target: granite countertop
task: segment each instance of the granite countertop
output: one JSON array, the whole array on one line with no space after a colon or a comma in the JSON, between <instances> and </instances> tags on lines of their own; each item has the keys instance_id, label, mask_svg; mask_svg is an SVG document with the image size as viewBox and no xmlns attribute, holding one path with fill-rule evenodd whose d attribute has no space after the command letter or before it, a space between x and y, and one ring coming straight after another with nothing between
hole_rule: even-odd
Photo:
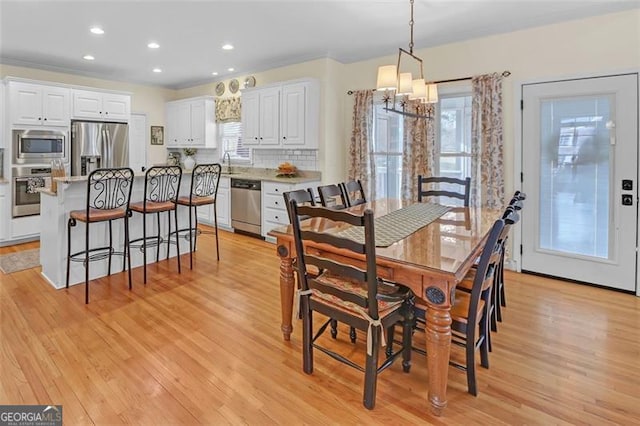
<instances>
[{"instance_id":1,"label":"granite countertop","mask_svg":"<svg viewBox=\"0 0 640 426\"><path fill-rule=\"evenodd\" d=\"M321 179L321 173L316 171L301 171L294 177L277 177L277 169L271 169L244 167L232 167L232 173L225 173L223 167L223 172L221 176L225 177L266 181L295 184L307 182L318 181ZM86 182L88 176L66 176L53 178L58 182L68 184L76 182ZM144 177L145 172L136 172L134 177ZM187 175L191 175L191 170L183 170L183 174Z\"/></svg>"},{"instance_id":2,"label":"granite countertop","mask_svg":"<svg viewBox=\"0 0 640 426\"><path fill-rule=\"evenodd\" d=\"M40 187L42 188L38 188L34 189L35 191L40 193L43 194L53 196L57 196L57 193L52 191L50 187Z\"/></svg>"}]
</instances>

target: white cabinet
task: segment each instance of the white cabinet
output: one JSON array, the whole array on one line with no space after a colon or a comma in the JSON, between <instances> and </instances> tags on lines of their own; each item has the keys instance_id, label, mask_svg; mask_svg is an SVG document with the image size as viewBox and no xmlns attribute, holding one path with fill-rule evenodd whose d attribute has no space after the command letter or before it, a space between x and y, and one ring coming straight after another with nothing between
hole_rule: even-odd
<instances>
[{"instance_id":1,"label":"white cabinet","mask_svg":"<svg viewBox=\"0 0 640 426\"><path fill-rule=\"evenodd\" d=\"M317 149L319 136L319 84L317 80L311 79L305 79L291 82L285 82L262 88L245 89L242 93L243 144L257 148L266 148L287 147L305 149Z\"/></svg>"},{"instance_id":2,"label":"white cabinet","mask_svg":"<svg viewBox=\"0 0 640 426\"><path fill-rule=\"evenodd\" d=\"M108 121L129 121L130 113L130 96L126 95L110 93L81 90L73 90L73 118L82 119L92 119Z\"/></svg>"},{"instance_id":3,"label":"white cabinet","mask_svg":"<svg viewBox=\"0 0 640 426\"><path fill-rule=\"evenodd\" d=\"M10 183L0 183L0 241L5 240L8 236L8 232L7 228L9 223L10 223L8 213L9 215L9 207L10 201L8 193L10 187Z\"/></svg>"},{"instance_id":4,"label":"white cabinet","mask_svg":"<svg viewBox=\"0 0 640 426\"><path fill-rule=\"evenodd\" d=\"M216 208L218 227L223 228L231 228L230 207L230 178L226 177L221 177L220 179L216 203ZM207 206L198 207L197 212L199 222L206 223L211 225L214 224L213 207L212 205L205 205Z\"/></svg>"},{"instance_id":5,"label":"white cabinet","mask_svg":"<svg viewBox=\"0 0 640 426\"><path fill-rule=\"evenodd\" d=\"M70 126L70 90L67 88L60 87L18 82L10 82L9 87L9 105L11 105L11 123L14 125L35 125L58 126Z\"/></svg>"},{"instance_id":6,"label":"white cabinet","mask_svg":"<svg viewBox=\"0 0 640 426\"><path fill-rule=\"evenodd\" d=\"M266 237L269 231L276 227L290 224L286 206L284 201L283 194L290 191L318 186L321 182L317 181L294 184L263 181L262 186L262 235Z\"/></svg>"},{"instance_id":7,"label":"white cabinet","mask_svg":"<svg viewBox=\"0 0 640 426\"><path fill-rule=\"evenodd\" d=\"M167 147L197 147L216 148L214 113L214 97L202 97L170 102L166 104Z\"/></svg>"}]
</instances>

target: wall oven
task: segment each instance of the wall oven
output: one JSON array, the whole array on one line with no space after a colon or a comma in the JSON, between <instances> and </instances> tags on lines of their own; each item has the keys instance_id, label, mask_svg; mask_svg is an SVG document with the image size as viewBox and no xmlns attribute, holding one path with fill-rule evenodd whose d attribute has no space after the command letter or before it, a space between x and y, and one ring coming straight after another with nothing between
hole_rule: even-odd
<instances>
[{"instance_id":1,"label":"wall oven","mask_svg":"<svg viewBox=\"0 0 640 426\"><path fill-rule=\"evenodd\" d=\"M51 177L51 167L38 167L22 166L12 168L12 217L15 218L40 214L40 193L35 189L46 186L46 179Z\"/></svg>"},{"instance_id":2,"label":"wall oven","mask_svg":"<svg viewBox=\"0 0 640 426\"><path fill-rule=\"evenodd\" d=\"M61 159L67 163L68 144L67 146L67 132L59 130L13 130L12 134L14 158L13 164L27 164L48 163L54 159Z\"/></svg>"}]
</instances>

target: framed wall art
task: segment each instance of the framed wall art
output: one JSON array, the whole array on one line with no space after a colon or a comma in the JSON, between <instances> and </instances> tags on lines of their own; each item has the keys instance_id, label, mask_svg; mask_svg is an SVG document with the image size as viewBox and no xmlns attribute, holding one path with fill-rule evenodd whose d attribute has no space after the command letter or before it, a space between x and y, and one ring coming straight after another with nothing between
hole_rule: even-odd
<instances>
[{"instance_id":1,"label":"framed wall art","mask_svg":"<svg viewBox=\"0 0 640 426\"><path fill-rule=\"evenodd\" d=\"M163 145L164 143L164 127L162 126L151 126L151 145Z\"/></svg>"}]
</instances>

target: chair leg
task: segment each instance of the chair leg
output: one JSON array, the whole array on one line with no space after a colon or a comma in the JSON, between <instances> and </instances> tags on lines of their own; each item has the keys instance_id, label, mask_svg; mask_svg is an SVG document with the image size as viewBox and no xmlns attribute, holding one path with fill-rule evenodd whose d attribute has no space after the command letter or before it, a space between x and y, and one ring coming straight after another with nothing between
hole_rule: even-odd
<instances>
[{"instance_id":1,"label":"chair leg","mask_svg":"<svg viewBox=\"0 0 640 426\"><path fill-rule=\"evenodd\" d=\"M330 330L331 336L334 339L338 338L337 337L337 320L333 319L332 318L330 324L331 332Z\"/></svg>"},{"instance_id":2,"label":"chair leg","mask_svg":"<svg viewBox=\"0 0 640 426\"><path fill-rule=\"evenodd\" d=\"M380 339L381 327L371 327L372 337L372 355L367 354L365 369L365 383L363 405L368 409L373 409L375 405L378 367L378 358L380 343Z\"/></svg>"},{"instance_id":3,"label":"chair leg","mask_svg":"<svg viewBox=\"0 0 640 426\"><path fill-rule=\"evenodd\" d=\"M146 264L147 262L147 254L146 233L146 214L142 213L143 223L143 238L142 242L143 254L143 282L146 286L147 278Z\"/></svg>"},{"instance_id":4,"label":"chair leg","mask_svg":"<svg viewBox=\"0 0 640 426\"><path fill-rule=\"evenodd\" d=\"M197 206L194 206L194 224L193 233L194 231L193 238L193 250L196 251L197 249L198 226Z\"/></svg>"},{"instance_id":5,"label":"chair leg","mask_svg":"<svg viewBox=\"0 0 640 426\"><path fill-rule=\"evenodd\" d=\"M75 219L71 218L68 220L67 229L67 257L66 284L66 288L69 288L70 272L71 250L71 227L76 225L75 224Z\"/></svg>"},{"instance_id":6,"label":"chair leg","mask_svg":"<svg viewBox=\"0 0 640 426\"><path fill-rule=\"evenodd\" d=\"M403 324L403 337L402 335L403 353L402 357L403 359L402 366L405 373L409 372L411 367L412 345L412 340L413 332L415 325L415 319L414 314L413 303L409 302L408 307L408 312L405 316Z\"/></svg>"},{"instance_id":7,"label":"chair leg","mask_svg":"<svg viewBox=\"0 0 640 426\"><path fill-rule=\"evenodd\" d=\"M166 256L166 260L170 259L169 258L170 252L170 247L171 229L171 210L167 211L168 227L167 242L166 246L167 246Z\"/></svg>"},{"instance_id":8,"label":"chair leg","mask_svg":"<svg viewBox=\"0 0 640 426\"><path fill-rule=\"evenodd\" d=\"M387 329L387 336L386 341L387 345L386 347L385 354L387 358L391 357L393 353L393 347L395 331L395 324L394 324Z\"/></svg>"},{"instance_id":9,"label":"chair leg","mask_svg":"<svg viewBox=\"0 0 640 426\"><path fill-rule=\"evenodd\" d=\"M351 343L355 343L356 341L356 337L357 337L356 333L356 329L354 327L350 327L350 332L349 334Z\"/></svg>"},{"instance_id":10,"label":"chair leg","mask_svg":"<svg viewBox=\"0 0 640 426\"><path fill-rule=\"evenodd\" d=\"M160 232L161 227L160 212L156 212L157 231L157 235L156 240L157 244L156 255L156 262L160 261L159 260L161 241L161 234L160 236L161 230Z\"/></svg>"},{"instance_id":11,"label":"chair leg","mask_svg":"<svg viewBox=\"0 0 640 426\"><path fill-rule=\"evenodd\" d=\"M313 335L313 314L309 306L309 296L303 296L300 301L302 314L303 328L303 371L307 374L313 374L313 341L312 343Z\"/></svg>"},{"instance_id":12,"label":"chair leg","mask_svg":"<svg viewBox=\"0 0 640 426\"><path fill-rule=\"evenodd\" d=\"M174 210L174 217L176 233L176 250L177 254L176 254L178 265L178 272L181 273L181 259L180 252L179 239L178 226L177 205Z\"/></svg>"},{"instance_id":13,"label":"chair leg","mask_svg":"<svg viewBox=\"0 0 640 426\"><path fill-rule=\"evenodd\" d=\"M129 253L129 247L128 240L129 242L128 233L128 212L125 216L125 237L123 251L122 272L124 272L127 266L126 260L130 254Z\"/></svg>"},{"instance_id":14,"label":"chair leg","mask_svg":"<svg viewBox=\"0 0 640 426\"><path fill-rule=\"evenodd\" d=\"M131 252L130 247L129 224L129 215L127 214L124 219L125 221L125 243L124 250L127 263L128 277L129 290L133 289L132 288L131 264L130 253ZM124 265L124 258L123 263Z\"/></svg>"},{"instance_id":15,"label":"chair leg","mask_svg":"<svg viewBox=\"0 0 640 426\"><path fill-rule=\"evenodd\" d=\"M190 269L193 269L193 251L194 247L193 243L192 224L192 209L190 205L189 208L189 238L189 244L190 250L189 254L190 258Z\"/></svg>"},{"instance_id":16,"label":"chair leg","mask_svg":"<svg viewBox=\"0 0 640 426\"><path fill-rule=\"evenodd\" d=\"M219 247L218 233L217 212L217 204L215 201L213 205L214 213L214 220L215 234L216 246L217 258L218 262L220 260Z\"/></svg>"},{"instance_id":17,"label":"chair leg","mask_svg":"<svg viewBox=\"0 0 640 426\"><path fill-rule=\"evenodd\" d=\"M112 255L113 250L112 225L112 220L108 220L109 236L109 246L108 267L108 275L111 275Z\"/></svg>"},{"instance_id":18,"label":"chair leg","mask_svg":"<svg viewBox=\"0 0 640 426\"><path fill-rule=\"evenodd\" d=\"M85 268L85 304L89 304L89 263L90 265L89 256L89 222L86 222L85 227L85 258L84 262Z\"/></svg>"},{"instance_id":19,"label":"chair leg","mask_svg":"<svg viewBox=\"0 0 640 426\"><path fill-rule=\"evenodd\" d=\"M468 388L468 393L474 396L477 396L476 380L475 371L475 339L472 335L471 338L467 335L466 344L466 369ZM473 325L469 324L468 327L473 327Z\"/></svg>"}]
</instances>

